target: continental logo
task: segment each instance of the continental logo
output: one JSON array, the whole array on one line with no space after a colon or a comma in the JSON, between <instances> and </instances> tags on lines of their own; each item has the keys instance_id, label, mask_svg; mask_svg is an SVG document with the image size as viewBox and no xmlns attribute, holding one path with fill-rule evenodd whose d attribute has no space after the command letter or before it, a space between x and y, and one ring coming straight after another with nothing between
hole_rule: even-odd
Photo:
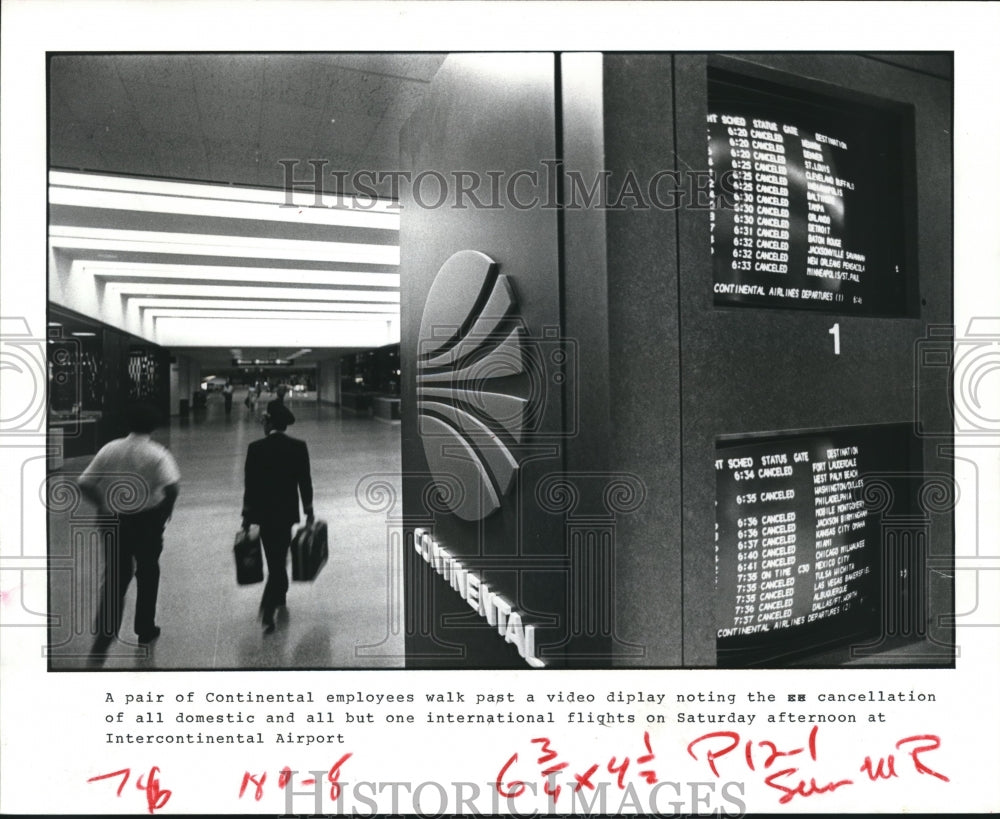
<instances>
[{"instance_id":1,"label":"continental logo","mask_svg":"<svg viewBox=\"0 0 1000 819\"><path fill-rule=\"evenodd\" d=\"M531 410L533 387L531 368L526 366L524 330L517 311L517 299L510 277L498 274L498 264L482 253L465 249L451 256L441 267L429 291L420 328L417 362L417 404L418 426L429 469L437 481L443 504L458 517L469 522L482 519L498 510L516 478L519 466L513 450L523 439Z\"/></svg>"}]
</instances>

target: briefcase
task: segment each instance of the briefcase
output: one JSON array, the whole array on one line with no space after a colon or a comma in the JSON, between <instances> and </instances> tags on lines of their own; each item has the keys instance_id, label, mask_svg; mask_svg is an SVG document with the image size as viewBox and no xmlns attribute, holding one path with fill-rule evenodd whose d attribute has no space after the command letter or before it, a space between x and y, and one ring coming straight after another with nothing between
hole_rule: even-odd
<instances>
[{"instance_id":1,"label":"briefcase","mask_svg":"<svg viewBox=\"0 0 1000 819\"><path fill-rule=\"evenodd\" d=\"M311 525L303 526L297 530L293 536L291 544L292 570L292 581L313 581L328 560L328 541L327 524L323 521L317 520Z\"/></svg>"},{"instance_id":2,"label":"briefcase","mask_svg":"<svg viewBox=\"0 0 1000 819\"><path fill-rule=\"evenodd\" d=\"M237 533L235 538L234 549L237 583L241 585L247 585L262 582L264 578L262 549L259 534L259 529L252 527L250 531L241 529Z\"/></svg>"}]
</instances>

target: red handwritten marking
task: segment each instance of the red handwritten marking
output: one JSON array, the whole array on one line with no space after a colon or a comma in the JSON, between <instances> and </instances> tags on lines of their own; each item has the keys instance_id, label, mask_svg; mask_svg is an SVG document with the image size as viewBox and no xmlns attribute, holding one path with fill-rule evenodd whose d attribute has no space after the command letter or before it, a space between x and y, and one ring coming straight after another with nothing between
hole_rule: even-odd
<instances>
[{"instance_id":1,"label":"red handwritten marking","mask_svg":"<svg viewBox=\"0 0 1000 819\"><path fill-rule=\"evenodd\" d=\"M92 777L87 780L89 782L93 782L116 776L124 776L117 790L117 796L120 797L130 774L130 769L124 769L122 770L106 774Z\"/></svg>"},{"instance_id":2,"label":"red handwritten marking","mask_svg":"<svg viewBox=\"0 0 1000 819\"><path fill-rule=\"evenodd\" d=\"M342 791L339 781L342 766L351 757L353 753L346 753L328 770L326 777L330 785L330 798L335 801L339 799ZM249 784L253 783L256 787L254 798L258 801L263 797L263 786L266 779L266 773L262 773L258 778L246 771L240 788L239 797L243 796ZM284 789L292 781L293 771L286 765L280 770L278 778L278 787ZM316 784L316 778L303 779L301 784L307 786Z\"/></svg>"},{"instance_id":3,"label":"red handwritten marking","mask_svg":"<svg viewBox=\"0 0 1000 819\"><path fill-rule=\"evenodd\" d=\"M707 760L710 768L714 776L719 777L719 773L715 764L715 760L736 748L740 741L740 736L737 732L724 731L707 733L688 744L687 749L690 756L696 760L699 759L693 750L694 746L704 741L720 737L725 737L731 739L732 743L723 749L716 751L709 751L707 754ZM747 752L749 755L749 748ZM751 770L753 770L752 763Z\"/></svg>"},{"instance_id":4,"label":"red handwritten marking","mask_svg":"<svg viewBox=\"0 0 1000 819\"><path fill-rule=\"evenodd\" d=\"M778 759L785 756L793 756L803 752L804 748L800 748L790 751L779 751L775 743L766 740L758 743L759 747L770 746L771 752L764 764L764 768L770 768L773 763ZM819 727L814 725L810 732L808 744L810 755L814 762L817 758L816 753L816 738ZM747 741L747 754L749 758L751 754L750 746L752 742Z\"/></svg>"},{"instance_id":5,"label":"red handwritten marking","mask_svg":"<svg viewBox=\"0 0 1000 819\"><path fill-rule=\"evenodd\" d=\"M173 792L166 789L161 790L156 775L159 770L158 766L152 766L146 778L146 784L143 783L141 774L136 781L136 789L146 791L147 807L150 814L166 805ZM120 797L130 776L131 770L128 768L89 778L87 782L93 782L121 775L122 780L117 789L116 796Z\"/></svg>"},{"instance_id":6,"label":"red handwritten marking","mask_svg":"<svg viewBox=\"0 0 1000 819\"><path fill-rule=\"evenodd\" d=\"M627 756L621 765L616 765L617 758L613 756L609 762L607 768L610 773L617 773L617 784L620 790L625 790L624 780L625 774L630 764L630 760ZM649 753L637 758L636 762L643 765L656 757L653 753L648 732L644 732L644 743ZM658 781L654 770L646 770L638 773L646 779L647 784L654 784Z\"/></svg>"},{"instance_id":7,"label":"red handwritten marking","mask_svg":"<svg viewBox=\"0 0 1000 819\"><path fill-rule=\"evenodd\" d=\"M238 798L242 798L249 784L252 783L255 785L254 801L260 801L263 796L263 787L267 777L266 772L261 773L259 778L245 771ZM283 790L292 779L292 771L287 765L280 770L278 778L278 787ZM304 784L314 784L315 780L309 782Z\"/></svg>"},{"instance_id":8,"label":"red handwritten marking","mask_svg":"<svg viewBox=\"0 0 1000 819\"><path fill-rule=\"evenodd\" d=\"M561 792L561 785L556 784L552 789L552 776L569 766L569 762L564 762L557 765L542 770L542 775L546 777L546 781L543 789L545 794L552 796L554 801L557 801Z\"/></svg>"},{"instance_id":9,"label":"red handwritten marking","mask_svg":"<svg viewBox=\"0 0 1000 819\"><path fill-rule=\"evenodd\" d=\"M855 782L849 778L819 784L814 777L807 780L800 778L793 786L781 781L799 773L799 768L792 767L773 772L764 778L765 784L783 793L779 800L783 805L797 796L807 797L830 792ZM740 743L740 735L734 732L722 731L709 733L697 738L687 746L689 755L698 761L699 756L695 749L703 742L708 742L705 758L713 774L720 776L715 760L732 752ZM921 759L921 755L938 749L942 743L937 735L924 734L907 737L896 742L897 751L909 745L907 752L912 760L916 773L933 776L946 782L950 781L946 775L935 770ZM782 750L773 742L766 740L758 742L755 746L768 751L762 767L769 769L777 760L797 755L807 750L812 761L818 760L817 742L818 726L812 725L806 746L790 750ZM859 770L867 775L870 782L897 778L896 757L891 754L874 762L871 756L866 756ZM754 755L754 743L747 739L744 749L743 758L750 771L758 770ZM725 742L711 742L720 739Z\"/></svg>"},{"instance_id":10,"label":"red handwritten marking","mask_svg":"<svg viewBox=\"0 0 1000 819\"><path fill-rule=\"evenodd\" d=\"M594 763L582 776L574 773L574 777L577 781L577 785L575 787L575 792L579 792L582 787L587 787L592 790L595 790L595 787L590 780L591 776L598 770L598 765Z\"/></svg>"},{"instance_id":11,"label":"red handwritten marking","mask_svg":"<svg viewBox=\"0 0 1000 819\"><path fill-rule=\"evenodd\" d=\"M880 758L874 771L871 757L866 756L860 770L868 774L870 781L875 781L879 779L887 779L891 777L897 777L895 770L895 759L893 755L889 755L888 759Z\"/></svg>"},{"instance_id":12,"label":"red handwritten marking","mask_svg":"<svg viewBox=\"0 0 1000 819\"><path fill-rule=\"evenodd\" d=\"M763 783L780 793L779 803L786 804L798 796L805 798L832 792L845 786L855 784L853 779L807 778L796 766L771 771L778 761L808 753L808 757L814 762L818 761L818 725L812 725L806 743L801 746L789 749L769 740L743 742L739 733L731 731L711 732L698 737L687 745L688 754L697 761L704 758L716 778L720 777L717 761L744 744L742 758L749 770L756 771L760 767L769 772ZM920 756L941 747L940 737L927 734L907 737L896 743L897 751L911 745L907 750L917 774L928 774L945 781L950 781L947 776L931 768ZM556 761L559 755L548 737L537 737L530 741L542 746L537 761L545 780L544 793L558 799L562 789L551 778L571 765L568 761ZM890 755L875 762L868 755L859 769L873 782L897 777L895 756ZM519 796L526 790L525 782L518 779L503 783L520 756L514 752L501 769L496 780L497 793L508 798ZM630 757L620 758L612 755L606 765L608 772L615 775L618 788L624 791L627 773L631 764ZM574 773L574 792L586 789L597 790L593 778L601 765L593 764L583 773ZM644 765L655 759L648 730L643 736L646 754L636 757L636 763ZM650 768L636 772L650 784L658 782L656 771Z\"/></svg>"},{"instance_id":13,"label":"red handwritten marking","mask_svg":"<svg viewBox=\"0 0 1000 819\"><path fill-rule=\"evenodd\" d=\"M518 754L514 753L508 760L501 769L495 783L498 793L506 798L511 798L516 797L525 791L526 786L523 781L517 780L510 782L508 788L504 787L502 781L509 768L518 760Z\"/></svg>"},{"instance_id":14,"label":"red handwritten marking","mask_svg":"<svg viewBox=\"0 0 1000 819\"><path fill-rule=\"evenodd\" d=\"M648 754L638 757L636 761L639 764L645 764L656 757L652 750L649 732L647 730L644 734L644 743L647 750ZM647 770L638 772L646 780L647 784L655 784L658 780L654 770Z\"/></svg>"},{"instance_id":15,"label":"red handwritten marking","mask_svg":"<svg viewBox=\"0 0 1000 819\"><path fill-rule=\"evenodd\" d=\"M162 808L168 802L172 792L166 789L160 790L159 785L159 780L155 777L159 767L154 766L150 770L147 779L146 785L143 785L141 775L137 781L137 789L146 789L147 803L149 813L152 814L154 810Z\"/></svg>"},{"instance_id":16,"label":"red handwritten marking","mask_svg":"<svg viewBox=\"0 0 1000 819\"><path fill-rule=\"evenodd\" d=\"M553 777L571 766L569 761L558 761L559 753L552 745L551 740L545 736L531 739L532 743L540 745L540 754L536 760L541 769L542 776L546 778L543 784L543 793L553 797L553 802L557 801L562 791L561 785L556 784ZM510 798L523 794L527 784L521 780L512 780L503 784L511 768L518 761L518 753L510 757L500 770L495 784L500 795ZM620 790L626 790L626 776L631 764L630 756L623 759L613 755L607 763L608 772L616 775L616 782ZM574 791L578 792L585 788L595 790L594 774L602 767L598 764L593 764L583 773L574 773ZM646 753L636 758L636 763L644 765L655 759L649 732L642 734ZM650 785L658 782L656 771L649 768L636 772Z\"/></svg>"},{"instance_id":17,"label":"red handwritten marking","mask_svg":"<svg viewBox=\"0 0 1000 819\"><path fill-rule=\"evenodd\" d=\"M333 765L327 775L327 779L331 783L330 792L330 799L336 801L339 799L342 791L341 786L339 783L340 771L341 766L352 756L352 753L346 753Z\"/></svg>"},{"instance_id":18,"label":"red handwritten marking","mask_svg":"<svg viewBox=\"0 0 1000 819\"><path fill-rule=\"evenodd\" d=\"M556 784L553 788L551 777L569 766L569 762L563 762L544 769L541 772L546 778L543 788L544 793L553 797L553 801L557 801L561 792L561 785ZM541 743L543 753L537 760L538 765L542 765L557 758L559 753L551 748L549 739L544 737L531 739L531 743Z\"/></svg>"},{"instance_id":19,"label":"red handwritten marking","mask_svg":"<svg viewBox=\"0 0 1000 819\"><path fill-rule=\"evenodd\" d=\"M561 785L557 784L552 788L552 779L546 779L543 788L543 792L547 795L552 796L553 800L557 802L562 790Z\"/></svg>"},{"instance_id":20,"label":"red handwritten marking","mask_svg":"<svg viewBox=\"0 0 1000 819\"><path fill-rule=\"evenodd\" d=\"M263 795L263 786L266 779L266 772L261 774L260 778L255 777L248 772L245 772L239 793L239 798L242 798L248 786L251 782L255 785L255 793L254 795L255 801L260 801Z\"/></svg>"},{"instance_id":21,"label":"red handwritten marking","mask_svg":"<svg viewBox=\"0 0 1000 819\"><path fill-rule=\"evenodd\" d=\"M777 778L797 773L798 768L790 768L771 774L765 778L765 784L784 793L779 799L780 804L785 804L797 795L805 797L833 791L845 785L853 784L852 780L842 780L822 786L816 784L815 778L811 778L808 785L802 780L792 789L775 781Z\"/></svg>"},{"instance_id":22,"label":"red handwritten marking","mask_svg":"<svg viewBox=\"0 0 1000 819\"><path fill-rule=\"evenodd\" d=\"M613 774L617 773L617 784L620 789L624 790L624 777L629 765L630 761L627 756L624 761L620 766L616 766L616 757L612 756L607 767L608 771Z\"/></svg>"},{"instance_id":23,"label":"red handwritten marking","mask_svg":"<svg viewBox=\"0 0 1000 819\"><path fill-rule=\"evenodd\" d=\"M935 735L918 735L909 737L899 740L896 744L896 748L899 749L905 744L913 742L929 741L930 744L914 748L910 751L910 755L913 761L917 772L921 774L930 774L946 782L951 781L948 777L930 768L919 759L919 754L924 752L938 749L941 743L940 738Z\"/></svg>"},{"instance_id":24,"label":"red handwritten marking","mask_svg":"<svg viewBox=\"0 0 1000 819\"><path fill-rule=\"evenodd\" d=\"M542 745L543 756L539 757L537 761L540 764L545 764L558 756L558 752L554 751L550 746L550 739L543 737L539 738L535 738L530 741L533 743L541 743Z\"/></svg>"}]
</instances>

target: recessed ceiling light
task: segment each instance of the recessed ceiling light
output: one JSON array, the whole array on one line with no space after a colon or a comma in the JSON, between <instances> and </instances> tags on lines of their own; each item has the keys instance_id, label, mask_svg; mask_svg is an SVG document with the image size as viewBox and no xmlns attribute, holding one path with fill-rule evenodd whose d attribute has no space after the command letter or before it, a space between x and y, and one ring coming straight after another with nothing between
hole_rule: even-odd
<instances>
[{"instance_id":1,"label":"recessed ceiling light","mask_svg":"<svg viewBox=\"0 0 1000 819\"><path fill-rule=\"evenodd\" d=\"M386 290L372 291L357 289L332 289L205 284L192 285L175 283L123 282L112 282L106 285L105 294L111 298L136 296L141 297L155 296L212 299L226 298L231 299L253 299L275 301L309 301L317 303L360 303L394 305L393 312L398 311L400 300L399 292Z\"/></svg>"},{"instance_id":2,"label":"recessed ceiling light","mask_svg":"<svg viewBox=\"0 0 1000 819\"><path fill-rule=\"evenodd\" d=\"M334 242L220 235L90 228L65 225L49 225L49 246L72 249L91 249L101 252L110 247L123 251L178 254L215 257L224 256L251 258L340 262L392 266L399 266L399 246L344 242Z\"/></svg>"},{"instance_id":3,"label":"recessed ceiling light","mask_svg":"<svg viewBox=\"0 0 1000 819\"><path fill-rule=\"evenodd\" d=\"M96 336L96 333L87 331L80 331L78 332L73 332L70 334L74 336L85 337L92 337Z\"/></svg>"},{"instance_id":4,"label":"recessed ceiling light","mask_svg":"<svg viewBox=\"0 0 1000 819\"><path fill-rule=\"evenodd\" d=\"M370 273L362 271L315 270L293 268L259 267L241 267L218 264L199 265L156 263L105 263L79 260L72 263L87 273L101 279L134 281L138 280L205 279L206 283L228 281L243 283L253 282L270 284L281 281L322 286L364 286L376 288L400 288L400 273Z\"/></svg>"},{"instance_id":5,"label":"recessed ceiling light","mask_svg":"<svg viewBox=\"0 0 1000 819\"><path fill-rule=\"evenodd\" d=\"M302 222L398 230L398 204L394 200L352 197L318 193L327 207L315 208L317 191L288 192L276 189L235 188L230 186L118 177L70 172L49 171L49 200L51 204L185 214ZM269 205L265 208L252 208L247 205Z\"/></svg>"}]
</instances>

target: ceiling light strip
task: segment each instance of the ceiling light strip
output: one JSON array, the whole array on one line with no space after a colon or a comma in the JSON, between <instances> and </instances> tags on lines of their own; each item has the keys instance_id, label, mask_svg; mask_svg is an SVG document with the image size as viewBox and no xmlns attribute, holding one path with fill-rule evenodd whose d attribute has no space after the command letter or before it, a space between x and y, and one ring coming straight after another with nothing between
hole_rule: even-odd
<instances>
[{"instance_id":1,"label":"ceiling light strip","mask_svg":"<svg viewBox=\"0 0 1000 819\"><path fill-rule=\"evenodd\" d=\"M140 231L123 231L72 227L58 225L50 227L49 235L50 243L54 248L83 249L110 251L239 257L361 263L399 266L399 246L254 238L216 235L182 234Z\"/></svg>"},{"instance_id":2,"label":"ceiling light strip","mask_svg":"<svg viewBox=\"0 0 1000 819\"><path fill-rule=\"evenodd\" d=\"M76 263L82 271L102 280L144 280L167 281L174 279L214 281L311 284L329 286L347 286L400 288L400 274L390 274L281 268L237 268L218 265L213 266L195 265L152 265L120 263L112 267L106 263L95 264L79 259Z\"/></svg>"},{"instance_id":3,"label":"ceiling light strip","mask_svg":"<svg viewBox=\"0 0 1000 819\"><path fill-rule=\"evenodd\" d=\"M277 282L314 285L320 287L355 287L399 289L399 275L394 273L338 273L334 271L310 270L293 270L278 268L258 268L264 271L263 275L237 275L223 267L204 267L196 269L194 265L171 265L168 270L143 270L140 265L126 266L114 271L91 267L88 263L82 263L79 270L103 281L131 282L146 281L170 282L180 280L205 284L217 282L239 282L245 284Z\"/></svg>"},{"instance_id":4,"label":"ceiling light strip","mask_svg":"<svg viewBox=\"0 0 1000 819\"><path fill-rule=\"evenodd\" d=\"M282 205L286 205L290 199L293 206L303 208L316 206L317 196L315 191L293 191L290 196L285 190L251 188L94 174L55 170L50 170L48 184L83 189L114 191L170 196ZM371 213L398 213L399 205L394 199L337 194L323 185L320 192L320 201L325 209L356 210ZM294 178L296 182L313 178L313 166L301 163ZM333 175L328 171L325 178L332 185Z\"/></svg>"},{"instance_id":5,"label":"ceiling light strip","mask_svg":"<svg viewBox=\"0 0 1000 819\"><path fill-rule=\"evenodd\" d=\"M166 284L113 282L106 285L105 292L110 295L128 296L133 294L149 296L154 295L196 297L225 297L237 299L252 299L332 302L336 301L353 302L399 303L400 298L398 291L346 290L298 288L290 288L277 285L273 287L204 284Z\"/></svg>"},{"instance_id":6,"label":"ceiling light strip","mask_svg":"<svg viewBox=\"0 0 1000 819\"><path fill-rule=\"evenodd\" d=\"M399 213L374 212L343 208L287 207L270 203L196 199L124 192L61 187L49 187L49 203L55 205L151 213L173 214L316 225L399 231Z\"/></svg>"},{"instance_id":7,"label":"ceiling light strip","mask_svg":"<svg viewBox=\"0 0 1000 819\"><path fill-rule=\"evenodd\" d=\"M275 307L275 302L267 300L255 300L239 301L220 299L168 299L128 297L129 306L140 310L156 308L173 308L198 310L222 309L234 312L277 309L316 313L331 313L335 312L393 316L399 316L399 304L348 303L336 302L323 303L284 301L277 303L279 307Z\"/></svg>"},{"instance_id":8,"label":"ceiling light strip","mask_svg":"<svg viewBox=\"0 0 1000 819\"><path fill-rule=\"evenodd\" d=\"M201 319L214 321L221 319L256 321L263 319L273 319L307 321L365 322L384 321L386 317L373 314L351 313L315 313L296 311L249 311L237 314L225 310L211 311L191 311L150 308L144 314L153 318L174 318L190 320Z\"/></svg>"}]
</instances>

